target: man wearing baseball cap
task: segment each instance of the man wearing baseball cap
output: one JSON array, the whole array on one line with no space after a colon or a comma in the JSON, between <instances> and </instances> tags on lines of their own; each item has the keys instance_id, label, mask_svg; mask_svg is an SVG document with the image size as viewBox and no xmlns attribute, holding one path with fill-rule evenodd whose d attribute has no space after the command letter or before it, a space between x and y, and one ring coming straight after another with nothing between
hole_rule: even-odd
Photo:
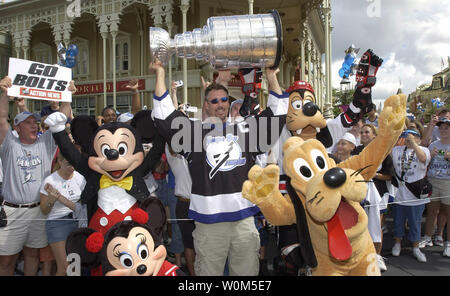
<instances>
[{"instance_id":1,"label":"man wearing baseball cap","mask_svg":"<svg viewBox=\"0 0 450 296\"><path fill-rule=\"evenodd\" d=\"M51 163L57 147L50 132L46 132L37 138L38 129L37 122L41 116L28 112L22 112L14 117L14 129L20 137L15 137L8 122L9 104L8 90L12 85L12 81L8 76L0 81L0 158L2 162L4 178L0 205L3 216L7 218L0 220L0 276L13 275L15 264L20 252L23 251L24 261L24 275L37 275L39 260L39 248L46 247L48 243L45 228L45 219L42 215L39 205L40 198L39 191L42 182L51 172ZM61 109L69 119L71 115L70 103L61 103ZM69 90L76 91L72 81Z\"/></svg>"}]
</instances>

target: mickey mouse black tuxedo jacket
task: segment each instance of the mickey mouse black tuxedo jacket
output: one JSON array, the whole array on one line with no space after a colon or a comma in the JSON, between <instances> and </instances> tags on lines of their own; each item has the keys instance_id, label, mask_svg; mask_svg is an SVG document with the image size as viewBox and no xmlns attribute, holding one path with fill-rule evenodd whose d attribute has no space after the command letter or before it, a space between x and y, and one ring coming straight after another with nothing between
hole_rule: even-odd
<instances>
[{"instance_id":1,"label":"mickey mouse black tuxedo jacket","mask_svg":"<svg viewBox=\"0 0 450 296\"><path fill-rule=\"evenodd\" d=\"M82 204L87 204L89 220L97 209L97 193L100 188L99 181L102 176L103 175L89 168L88 163L88 156L83 154L76 149L65 130L54 134L52 134L62 154L74 168L77 171L84 176L87 182L80 199ZM159 162L164 151L165 143L163 138L158 133L152 141L153 146L145 158L142 164L128 175L133 177L133 184L131 189L126 192L138 200L138 201L142 201L147 198L150 194L146 185L144 178Z\"/></svg>"}]
</instances>

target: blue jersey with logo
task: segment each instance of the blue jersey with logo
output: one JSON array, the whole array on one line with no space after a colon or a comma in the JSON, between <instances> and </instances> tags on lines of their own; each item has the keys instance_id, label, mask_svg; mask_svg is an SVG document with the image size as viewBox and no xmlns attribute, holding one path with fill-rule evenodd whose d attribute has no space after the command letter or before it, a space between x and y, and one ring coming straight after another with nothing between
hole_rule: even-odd
<instances>
[{"instance_id":1,"label":"blue jersey with logo","mask_svg":"<svg viewBox=\"0 0 450 296\"><path fill-rule=\"evenodd\" d=\"M268 150L270 143L270 135L266 146L261 144L258 137L259 131L262 127L259 120L264 117L270 127L270 119L278 115L283 115L287 113L289 97L287 93L279 96L273 93L269 95L268 107L261 116L256 117L231 125L227 123L216 125L189 120L180 112L174 110L170 96L166 93L161 97L154 97L154 105L153 114L158 129L171 145L173 150L184 155L188 162L190 174L192 178L192 192L189 213L189 217L201 223L212 223L237 221L259 213L259 208L243 197L241 192L243 183L248 177L248 172L255 163L256 155L264 153L264 148ZM260 133L265 135L272 134L264 124L264 129ZM274 129L273 133L278 135L284 123L280 123L279 129ZM183 128L188 131L184 133L185 138L181 139L180 135ZM178 150L175 144L183 142ZM189 134L191 141L185 142Z\"/></svg>"}]
</instances>

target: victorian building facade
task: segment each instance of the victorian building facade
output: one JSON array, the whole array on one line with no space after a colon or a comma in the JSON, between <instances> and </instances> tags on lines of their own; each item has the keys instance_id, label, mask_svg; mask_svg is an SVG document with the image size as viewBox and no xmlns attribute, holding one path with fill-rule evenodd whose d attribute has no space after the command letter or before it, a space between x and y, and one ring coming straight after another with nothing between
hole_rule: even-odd
<instances>
[{"instance_id":1,"label":"victorian building facade","mask_svg":"<svg viewBox=\"0 0 450 296\"><path fill-rule=\"evenodd\" d=\"M288 0L275 2L271 0L120 0L74 0L70 1L52 0L31 0L27 1L14 1L0 5L0 69L2 75L6 75L8 56L53 64L57 63L58 58L56 50L59 43L66 45L72 43L78 46L79 52L73 74L78 90L72 101L74 113L96 115L106 106L113 106L120 112L130 111L131 94L125 86L132 79L138 79L142 105L152 109L152 96L155 85L154 76L147 67L151 59L149 48L149 26L164 27L171 35L203 27L209 17L214 16L267 13L272 9L276 9L281 17L283 29L283 54L280 66L279 82L282 88L287 88L293 81L301 79L310 82L315 89L318 103L326 115L331 116L331 13L330 0ZM181 59L173 57L166 70L168 83L173 80L184 80L184 87L176 93L179 99L201 108L203 102L201 76L212 81L214 72L208 63L187 59ZM233 97L242 97L239 82L235 75L230 84L230 92ZM29 99L27 103L30 110L39 111L48 102ZM263 78L263 89L261 93L261 105L265 106L267 94L267 84Z\"/></svg>"},{"instance_id":2,"label":"victorian building facade","mask_svg":"<svg viewBox=\"0 0 450 296\"><path fill-rule=\"evenodd\" d=\"M417 111L417 104L421 103L423 107L431 107L431 100L438 98L444 103L449 106L450 102L450 56L447 59L447 67L442 67L441 71L433 75L431 84L425 84L420 86L416 88L416 90L409 95L409 103L411 111L413 112Z\"/></svg>"}]
</instances>

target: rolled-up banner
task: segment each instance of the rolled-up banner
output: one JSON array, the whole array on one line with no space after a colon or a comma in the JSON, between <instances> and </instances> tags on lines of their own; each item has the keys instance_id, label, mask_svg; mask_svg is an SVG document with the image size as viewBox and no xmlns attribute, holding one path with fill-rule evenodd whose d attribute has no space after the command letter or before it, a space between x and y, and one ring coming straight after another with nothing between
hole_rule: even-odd
<instances>
[{"instance_id":1,"label":"rolled-up banner","mask_svg":"<svg viewBox=\"0 0 450 296\"><path fill-rule=\"evenodd\" d=\"M202 28L197 28L192 31L176 34L172 40L166 30L156 27L150 27L150 48L152 59L158 58L165 66L171 56L175 55L179 57L207 61L216 69L247 68L262 68L266 67L277 68L281 60L282 48L282 28L281 19L277 11L274 10L267 14L210 17L207 21L207 25Z\"/></svg>"}]
</instances>

